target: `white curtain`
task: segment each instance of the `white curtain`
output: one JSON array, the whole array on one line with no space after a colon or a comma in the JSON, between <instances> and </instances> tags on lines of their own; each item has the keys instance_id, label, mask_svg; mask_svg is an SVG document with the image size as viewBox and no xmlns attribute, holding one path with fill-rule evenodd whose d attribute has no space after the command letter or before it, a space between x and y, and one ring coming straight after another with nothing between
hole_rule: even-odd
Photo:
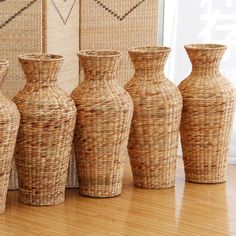
<instances>
[{"instance_id":1,"label":"white curtain","mask_svg":"<svg viewBox=\"0 0 236 236\"><path fill-rule=\"evenodd\" d=\"M165 0L164 15L164 38L163 36L164 45L172 47L172 52L166 67L166 75L178 85L180 81L187 77L191 70L191 65L183 46L190 43L219 43L227 45L228 49L222 61L221 72L236 86L236 1L230 0L173 0ZM236 163L236 117L235 115L232 137L230 147L230 163Z\"/></svg>"}]
</instances>

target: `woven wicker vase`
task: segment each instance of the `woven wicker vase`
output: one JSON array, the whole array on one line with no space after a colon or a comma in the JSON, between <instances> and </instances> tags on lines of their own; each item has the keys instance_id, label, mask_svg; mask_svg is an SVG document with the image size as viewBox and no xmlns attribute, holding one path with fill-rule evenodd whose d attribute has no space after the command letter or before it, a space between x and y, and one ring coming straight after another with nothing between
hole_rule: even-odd
<instances>
[{"instance_id":1,"label":"woven wicker vase","mask_svg":"<svg viewBox=\"0 0 236 236\"><path fill-rule=\"evenodd\" d=\"M61 89L56 84L56 76L63 59L60 55L30 55L20 56L19 59L26 76L27 83L23 90L18 93L14 99L21 114L21 121L16 148L16 165L18 174L19 186L19 200L23 203L33 205L53 205L62 203L64 200L68 166L72 148L73 134L76 117L76 109L73 100Z\"/></svg>"},{"instance_id":2,"label":"woven wicker vase","mask_svg":"<svg viewBox=\"0 0 236 236\"><path fill-rule=\"evenodd\" d=\"M10 173L15 146L20 120L20 115L15 105L12 101L7 99L0 90L0 214L4 213L5 207L6 199L9 180ZM7 70L8 66L8 61L0 60L0 85L2 84L4 76Z\"/></svg>"},{"instance_id":3,"label":"woven wicker vase","mask_svg":"<svg viewBox=\"0 0 236 236\"><path fill-rule=\"evenodd\" d=\"M127 146L130 129L133 107L132 99L129 95L117 82L114 77L114 73L116 72L120 56L120 53L111 51L84 51L79 53L80 61L85 73L85 80L73 91L72 95L77 107L77 123L75 135L75 144L77 163L77 171L79 183L79 188L80 194L92 197L112 197L121 194L125 158L127 155Z\"/></svg>"},{"instance_id":4,"label":"woven wicker vase","mask_svg":"<svg viewBox=\"0 0 236 236\"><path fill-rule=\"evenodd\" d=\"M132 122L131 131L129 142L129 152L135 186L154 189L167 188L175 186L175 176L177 153L180 119L181 121L182 98L178 88L171 82L165 78L164 71L164 65L171 49L164 47L145 47L130 49L129 53L135 69L135 76L129 81L125 87L133 99L134 103L134 114Z\"/></svg>"},{"instance_id":5,"label":"woven wicker vase","mask_svg":"<svg viewBox=\"0 0 236 236\"><path fill-rule=\"evenodd\" d=\"M202 183L218 183L226 181L227 159L234 107L235 93L233 86L219 73L219 65L226 48L224 45L201 44L203 45L197 45L189 45L185 47L192 63L192 71L190 75L186 80L182 81L179 87L182 94L184 103L181 125L181 138L186 177L187 181Z\"/></svg>"}]
</instances>

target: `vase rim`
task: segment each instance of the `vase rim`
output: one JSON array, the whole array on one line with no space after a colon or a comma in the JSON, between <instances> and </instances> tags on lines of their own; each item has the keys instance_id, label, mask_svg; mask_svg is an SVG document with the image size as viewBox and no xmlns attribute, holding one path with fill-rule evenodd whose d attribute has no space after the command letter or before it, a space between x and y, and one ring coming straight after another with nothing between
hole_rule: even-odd
<instances>
[{"instance_id":1,"label":"vase rim","mask_svg":"<svg viewBox=\"0 0 236 236\"><path fill-rule=\"evenodd\" d=\"M44 54L37 53L33 54L28 54L20 55L17 57L21 60L22 60L39 61L37 62L41 61L47 62L54 61L59 61L63 60L63 56L54 54Z\"/></svg>"},{"instance_id":2,"label":"vase rim","mask_svg":"<svg viewBox=\"0 0 236 236\"><path fill-rule=\"evenodd\" d=\"M112 50L83 50L78 52L78 56L97 58L109 58L120 57L122 53L118 51Z\"/></svg>"},{"instance_id":3,"label":"vase rim","mask_svg":"<svg viewBox=\"0 0 236 236\"><path fill-rule=\"evenodd\" d=\"M171 48L170 47L162 46L146 46L142 47L135 47L128 49L128 52L135 53L150 53L165 52L170 52L171 50Z\"/></svg>"},{"instance_id":4,"label":"vase rim","mask_svg":"<svg viewBox=\"0 0 236 236\"><path fill-rule=\"evenodd\" d=\"M209 43L204 44L198 43L200 44L190 44L183 46L187 49L202 50L209 50L220 49L220 50L228 48L226 47L228 46L221 44L217 44Z\"/></svg>"},{"instance_id":5,"label":"vase rim","mask_svg":"<svg viewBox=\"0 0 236 236\"><path fill-rule=\"evenodd\" d=\"M0 59L0 65L8 65L9 63L9 61L4 59Z\"/></svg>"}]
</instances>

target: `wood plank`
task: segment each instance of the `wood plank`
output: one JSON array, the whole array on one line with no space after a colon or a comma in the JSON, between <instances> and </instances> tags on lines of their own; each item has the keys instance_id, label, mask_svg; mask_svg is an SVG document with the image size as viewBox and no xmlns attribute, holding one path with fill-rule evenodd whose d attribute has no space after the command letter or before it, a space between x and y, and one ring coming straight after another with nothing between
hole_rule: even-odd
<instances>
[{"instance_id":1,"label":"wood plank","mask_svg":"<svg viewBox=\"0 0 236 236\"><path fill-rule=\"evenodd\" d=\"M236 165L229 166L229 172L227 184L207 185L188 183L185 184L182 163L179 159L177 174L176 187L165 190L147 190L139 188L135 188L132 184L132 176L129 165L127 165L124 181L124 186L122 195L116 198L106 199L95 199L79 196L77 189L71 189L67 190L66 203L52 207L36 207L26 206L17 202L17 191L10 191L8 195L7 205L5 214L1 216L0 235L9 236L15 235L19 236L36 235L41 235L48 236L55 235L62 236L69 235L73 236L84 235L141 235L191 235L236 235L236 177L235 179Z\"/></svg>"}]
</instances>

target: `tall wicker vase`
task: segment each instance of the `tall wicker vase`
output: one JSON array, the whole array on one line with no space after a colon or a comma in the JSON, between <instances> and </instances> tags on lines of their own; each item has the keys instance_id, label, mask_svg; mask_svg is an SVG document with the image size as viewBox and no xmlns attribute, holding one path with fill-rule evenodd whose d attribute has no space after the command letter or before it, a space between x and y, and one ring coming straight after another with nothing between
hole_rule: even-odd
<instances>
[{"instance_id":1,"label":"tall wicker vase","mask_svg":"<svg viewBox=\"0 0 236 236\"><path fill-rule=\"evenodd\" d=\"M0 214L4 213L5 208L6 198L9 180L10 173L15 146L20 120L20 115L15 105L12 101L7 99L0 90ZM0 60L0 86L2 82L9 65L8 61Z\"/></svg>"},{"instance_id":2,"label":"tall wicker vase","mask_svg":"<svg viewBox=\"0 0 236 236\"><path fill-rule=\"evenodd\" d=\"M185 46L187 52L190 58L192 65L192 72L186 80L182 81L179 87L183 97L183 111L181 125L181 138L186 177L187 181L202 183L218 183L226 181L227 158L231 131L235 97L235 91L231 83L222 76L219 71L219 65L222 57L226 49L225 45L203 44Z\"/></svg>"},{"instance_id":3,"label":"tall wicker vase","mask_svg":"<svg viewBox=\"0 0 236 236\"><path fill-rule=\"evenodd\" d=\"M56 75L63 60L62 56L41 54L37 55L28 55L20 56L19 59L26 77L27 82L23 90L18 93L14 99L21 114L21 121L16 148L16 162L19 184L19 200L23 203L33 205L53 205L62 203L64 200L68 166L72 148L73 134L76 117L76 109L73 100L61 89L56 85Z\"/></svg>"},{"instance_id":4,"label":"tall wicker vase","mask_svg":"<svg viewBox=\"0 0 236 236\"><path fill-rule=\"evenodd\" d=\"M175 176L179 130L179 126L181 118L182 102L182 97L177 87L171 82L165 78L164 71L164 65L171 49L164 47L143 47L129 50L129 54L134 65L135 71L134 77L129 81L125 87L133 99L134 103L134 114L132 122L131 131L129 142L129 152L133 175L135 185L140 187L154 189L168 188L175 185Z\"/></svg>"},{"instance_id":5,"label":"tall wicker vase","mask_svg":"<svg viewBox=\"0 0 236 236\"><path fill-rule=\"evenodd\" d=\"M73 91L72 95L77 107L77 122L75 134L75 144L77 163L77 171L79 183L79 188L80 194L92 197L111 197L119 195L122 189L122 182L125 159L127 155L127 146L130 129L133 107L132 99L129 95L118 83L114 77L120 57L120 53L113 51L83 51L79 53L80 61L85 73L85 80Z\"/></svg>"}]
</instances>

